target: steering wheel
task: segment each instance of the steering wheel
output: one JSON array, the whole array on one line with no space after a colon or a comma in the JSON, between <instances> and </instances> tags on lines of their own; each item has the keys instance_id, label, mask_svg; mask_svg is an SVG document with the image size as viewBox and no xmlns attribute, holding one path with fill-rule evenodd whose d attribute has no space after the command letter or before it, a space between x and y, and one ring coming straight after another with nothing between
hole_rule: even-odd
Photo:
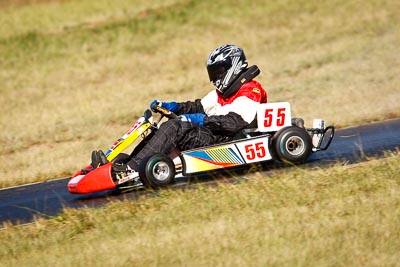
<instances>
[{"instance_id":1,"label":"steering wheel","mask_svg":"<svg viewBox=\"0 0 400 267\"><path fill-rule=\"evenodd\" d=\"M176 119L180 117L171 111L167 109L161 107L157 105L156 104L153 108L153 112L154 111L161 114L163 116L167 117L169 119Z\"/></svg>"}]
</instances>

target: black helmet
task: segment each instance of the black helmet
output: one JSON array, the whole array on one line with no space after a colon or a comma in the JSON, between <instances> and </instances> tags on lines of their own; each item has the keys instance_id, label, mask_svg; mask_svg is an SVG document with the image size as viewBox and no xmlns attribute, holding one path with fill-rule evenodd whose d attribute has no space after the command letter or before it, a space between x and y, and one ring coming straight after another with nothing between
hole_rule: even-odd
<instances>
[{"instance_id":1,"label":"black helmet","mask_svg":"<svg viewBox=\"0 0 400 267\"><path fill-rule=\"evenodd\" d=\"M212 51L208 58L207 63L207 69L210 80L222 94L226 91L235 79L246 69L248 64L247 60L242 48L237 46L228 44L229 45L223 45L219 47Z\"/></svg>"}]
</instances>

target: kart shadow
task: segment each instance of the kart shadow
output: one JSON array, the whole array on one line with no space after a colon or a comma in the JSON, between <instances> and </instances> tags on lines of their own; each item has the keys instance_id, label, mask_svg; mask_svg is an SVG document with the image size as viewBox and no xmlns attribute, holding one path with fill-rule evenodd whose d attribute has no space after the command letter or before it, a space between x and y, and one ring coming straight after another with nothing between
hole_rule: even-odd
<instances>
[{"instance_id":1,"label":"kart shadow","mask_svg":"<svg viewBox=\"0 0 400 267\"><path fill-rule=\"evenodd\" d=\"M198 185L214 186L220 183L234 183L245 180L247 179L242 176L262 171L264 172L272 169L276 169L277 163L271 162L266 163L262 163L248 165L235 168L217 170L194 175L177 177L174 184L173 184L168 188L175 190L190 189L200 186ZM143 187L138 188L124 189L115 189L82 195L77 195L72 201L79 206L85 205L86 206L97 205L110 202L112 200L125 200L126 198L133 199L137 199L142 196L156 194L157 190L150 190Z\"/></svg>"},{"instance_id":2,"label":"kart shadow","mask_svg":"<svg viewBox=\"0 0 400 267\"><path fill-rule=\"evenodd\" d=\"M323 160L316 158L310 158L306 163L299 165L289 164L277 161L271 161L251 164L239 167L234 167L227 169L216 170L195 175L177 177L174 184L173 184L167 189L178 190L195 189L201 186L211 187L221 184L233 184L243 182L250 179L249 176L259 173L265 176L271 175L281 171L288 171L294 168L311 168L319 166L330 165L337 162ZM156 190L152 189L151 190L140 187L141 188L121 189L115 189L84 195L80 195L73 200L78 206L96 206L100 204L105 204L111 201L139 199L139 198L147 195L150 196L156 196L158 191L163 189Z\"/></svg>"}]
</instances>

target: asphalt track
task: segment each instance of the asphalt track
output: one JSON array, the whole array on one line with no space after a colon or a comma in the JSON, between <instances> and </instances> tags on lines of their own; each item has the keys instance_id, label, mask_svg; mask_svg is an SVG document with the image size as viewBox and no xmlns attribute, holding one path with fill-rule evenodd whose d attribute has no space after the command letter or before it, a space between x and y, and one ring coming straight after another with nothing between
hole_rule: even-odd
<instances>
[{"instance_id":1,"label":"asphalt track","mask_svg":"<svg viewBox=\"0 0 400 267\"><path fill-rule=\"evenodd\" d=\"M10 222L16 224L22 224L32 222L35 217L40 217L49 218L61 213L64 207L73 208L77 208L85 206L90 207L97 207L111 201L119 201L125 199L134 199L144 194L148 194L145 190L122 192L115 190L87 195L72 195L67 190L67 182L69 178L63 178L54 180L4 189L0 190L0 229L4 222ZM303 167L322 166L328 166L340 162L351 164L367 160L372 157L383 157L385 152L397 150L400 148L400 118L387 121L346 128L337 130L332 143L328 150L312 154L308 161ZM239 177L251 174L251 169L245 170L236 170L233 176L227 173L223 173L211 176L207 175L201 177L181 178L175 184L174 188L184 188L189 186L196 181L207 184L213 184L224 181L232 182ZM269 175L273 172L285 170L285 168L274 162L263 165L262 171Z\"/></svg>"}]
</instances>

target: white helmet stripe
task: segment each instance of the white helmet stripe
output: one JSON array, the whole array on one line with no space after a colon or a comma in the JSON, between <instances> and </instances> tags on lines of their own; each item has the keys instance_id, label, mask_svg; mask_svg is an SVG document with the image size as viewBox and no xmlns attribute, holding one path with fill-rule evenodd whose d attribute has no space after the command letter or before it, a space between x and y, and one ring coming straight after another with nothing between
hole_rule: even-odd
<instances>
[{"instance_id":1,"label":"white helmet stripe","mask_svg":"<svg viewBox=\"0 0 400 267\"><path fill-rule=\"evenodd\" d=\"M225 87L227 84L227 83L230 79L230 78L232 75L237 66L238 62L240 58L239 57L235 57L232 62L232 65L225 77L222 83Z\"/></svg>"}]
</instances>

